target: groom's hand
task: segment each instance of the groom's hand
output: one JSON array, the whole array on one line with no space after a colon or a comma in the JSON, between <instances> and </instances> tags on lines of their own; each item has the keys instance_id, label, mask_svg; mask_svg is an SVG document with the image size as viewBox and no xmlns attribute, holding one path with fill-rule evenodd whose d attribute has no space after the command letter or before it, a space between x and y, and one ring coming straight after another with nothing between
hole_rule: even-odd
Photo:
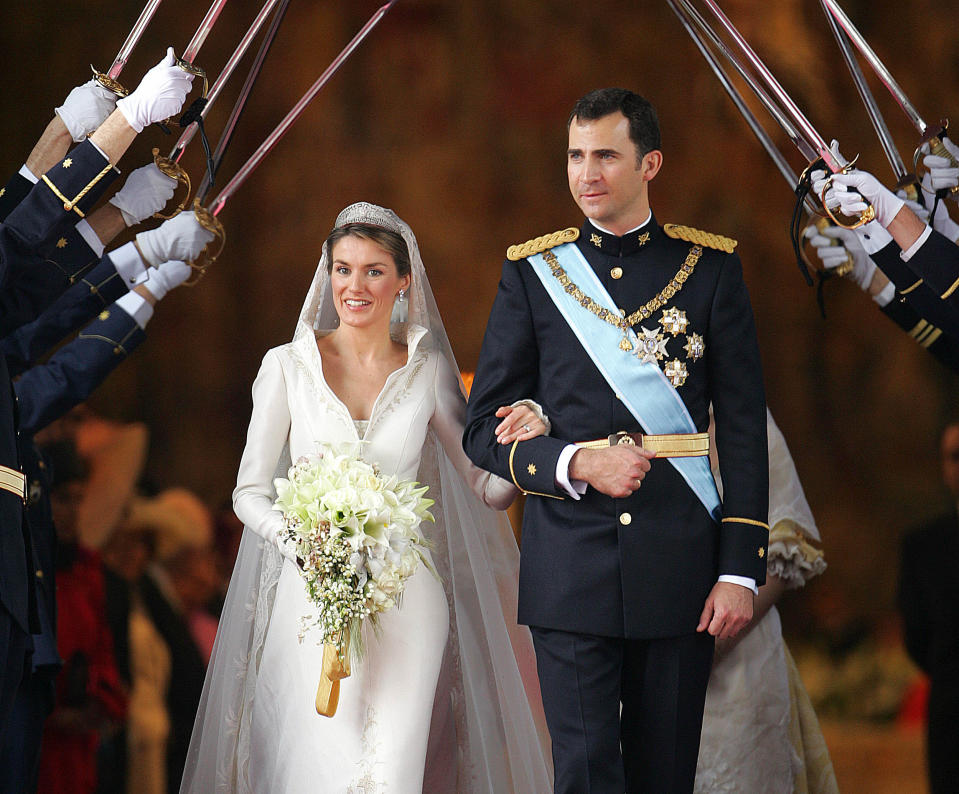
<instances>
[{"instance_id":1,"label":"groom's hand","mask_svg":"<svg viewBox=\"0 0 959 794\"><path fill-rule=\"evenodd\" d=\"M730 582L716 582L707 598L696 632L708 631L708 633L720 639L728 639L736 636L752 619L754 594L749 588Z\"/></svg>"},{"instance_id":2,"label":"groom's hand","mask_svg":"<svg viewBox=\"0 0 959 794\"><path fill-rule=\"evenodd\" d=\"M577 450L570 460L569 469L570 479L585 481L591 486L602 493L615 498L626 498L639 489L642 481L651 466L650 461L655 456L654 452L638 446L620 444L606 449L589 449L585 448Z\"/></svg>"}]
</instances>

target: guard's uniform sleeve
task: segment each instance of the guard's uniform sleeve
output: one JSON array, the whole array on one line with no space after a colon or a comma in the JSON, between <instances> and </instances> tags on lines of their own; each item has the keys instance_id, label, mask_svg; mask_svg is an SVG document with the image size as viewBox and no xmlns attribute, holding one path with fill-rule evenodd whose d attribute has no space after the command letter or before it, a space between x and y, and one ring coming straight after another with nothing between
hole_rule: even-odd
<instances>
[{"instance_id":1,"label":"guard's uniform sleeve","mask_svg":"<svg viewBox=\"0 0 959 794\"><path fill-rule=\"evenodd\" d=\"M932 291L959 316L959 246L937 231L932 230L925 242L906 260L905 264L915 275L929 285Z\"/></svg>"},{"instance_id":2,"label":"guard's uniform sleeve","mask_svg":"<svg viewBox=\"0 0 959 794\"><path fill-rule=\"evenodd\" d=\"M751 577L759 584L765 582L768 544L768 457L765 397L756 329L738 254L727 254L722 264L710 312L707 355L709 391L714 410L717 448L723 485L723 499L719 549L718 574Z\"/></svg>"},{"instance_id":3,"label":"guard's uniform sleeve","mask_svg":"<svg viewBox=\"0 0 959 794\"><path fill-rule=\"evenodd\" d=\"M495 415L497 408L527 397L544 403L538 394L539 355L534 331L531 305L518 268L530 266L525 260L520 262L506 261L489 319L468 403L463 445L468 457L478 466L514 483L523 493L564 499L565 492L555 481L556 462L568 442L557 438L544 436L506 446L497 443L494 430L500 421Z\"/></svg>"},{"instance_id":4,"label":"guard's uniform sleeve","mask_svg":"<svg viewBox=\"0 0 959 794\"><path fill-rule=\"evenodd\" d=\"M121 309L113 307L104 311L73 340L61 348L44 364L35 366L26 371L14 386L18 401L20 429L23 433L34 434L84 400L145 338L145 334L133 318Z\"/></svg>"},{"instance_id":5,"label":"guard's uniform sleeve","mask_svg":"<svg viewBox=\"0 0 959 794\"><path fill-rule=\"evenodd\" d=\"M0 341L0 353L6 356L8 368L12 376L19 374L31 366L65 337L93 319L116 300L127 292L127 286L108 256L104 256L95 267L65 292L35 320L19 328Z\"/></svg>"},{"instance_id":6,"label":"guard's uniform sleeve","mask_svg":"<svg viewBox=\"0 0 959 794\"><path fill-rule=\"evenodd\" d=\"M43 254L73 227L84 214L82 207L97 197L102 190L101 184L116 170L89 141L85 141L49 170L0 225L0 336L5 336L19 326L32 320L72 283L77 274L46 260Z\"/></svg>"},{"instance_id":7,"label":"guard's uniform sleeve","mask_svg":"<svg viewBox=\"0 0 959 794\"><path fill-rule=\"evenodd\" d=\"M959 339L959 303L951 304L940 297L922 276L917 275L913 267L921 266L921 262L910 267L900 256L901 249L892 241L876 252L868 255L878 267L896 286L897 291L895 300L901 297L917 312L919 316L954 338ZM959 247L949 243L951 247L959 256ZM938 234L933 233L930 240ZM943 240L947 239L938 235Z\"/></svg>"},{"instance_id":8,"label":"guard's uniform sleeve","mask_svg":"<svg viewBox=\"0 0 959 794\"><path fill-rule=\"evenodd\" d=\"M33 187L34 183L20 172L16 172L10 179L3 188L0 188L0 222L3 222L16 206L25 199Z\"/></svg>"},{"instance_id":9,"label":"guard's uniform sleeve","mask_svg":"<svg viewBox=\"0 0 959 794\"><path fill-rule=\"evenodd\" d=\"M881 307L881 311L922 347L929 351L942 364L955 372L959 372L959 342L923 317L901 296L897 296L885 306Z\"/></svg>"}]
</instances>

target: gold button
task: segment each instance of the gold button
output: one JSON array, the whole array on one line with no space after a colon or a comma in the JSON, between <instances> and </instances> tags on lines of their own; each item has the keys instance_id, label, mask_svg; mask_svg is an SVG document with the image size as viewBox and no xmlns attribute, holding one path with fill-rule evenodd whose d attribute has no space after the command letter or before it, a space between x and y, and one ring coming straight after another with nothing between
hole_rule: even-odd
<instances>
[{"instance_id":1,"label":"gold button","mask_svg":"<svg viewBox=\"0 0 959 794\"><path fill-rule=\"evenodd\" d=\"M626 512L619 515L619 522L624 526L628 526L631 522L632 518L630 513Z\"/></svg>"},{"instance_id":2,"label":"gold button","mask_svg":"<svg viewBox=\"0 0 959 794\"><path fill-rule=\"evenodd\" d=\"M36 578L41 579L43 578L43 574L42 570L37 569L35 573Z\"/></svg>"},{"instance_id":3,"label":"gold button","mask_svg":"<svg viewBox=\"0 0 959 794\"><path fill-rule=\"evenodd\" d=\"M622 268L617 266L611 269L610 274L612 278L617 280L621 278L623 274Z\"/></svg>"}]
</instances>

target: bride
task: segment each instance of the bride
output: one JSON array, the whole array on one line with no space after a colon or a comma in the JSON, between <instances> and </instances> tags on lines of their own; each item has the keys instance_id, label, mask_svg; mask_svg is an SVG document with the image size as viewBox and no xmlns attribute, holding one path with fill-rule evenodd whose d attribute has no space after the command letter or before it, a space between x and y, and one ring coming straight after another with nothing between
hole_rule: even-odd
<instances>
[{"instance_id":1,"label":"bride","mask_svg":"<svg viewBox=\"0 0 959 794\"><path fill-rule=\"evenodd\" d=\"M267 352L253 387L254 405L233 504L245 527L196 721L181 792L327 792L361 794L440 792L537 794L552 789L548 745L529 634L515 622L518 552L506 517L488 508L504 509L517 494L512 484L471 466L461 448L465 401L458 372L411 229L391 211L361 202L342 211L328 239L291 343ZM436 524L425 527L437 576L422 564L408 581L401 605L381 615L379 631L364 630L365 655L342 683L338 710L331 719L317 714L313 703L322 668L323 646L308 632L300 642L300 618L313 612L294 558L281 539L282 514L273 508L273 477L284 476L292 460L315 451L320 442L360 441L362 456L385 473L429 484ZM525 405L503 408L504 424L513 433L539 434L544 422Z\"/></svg>"}]
</instances>

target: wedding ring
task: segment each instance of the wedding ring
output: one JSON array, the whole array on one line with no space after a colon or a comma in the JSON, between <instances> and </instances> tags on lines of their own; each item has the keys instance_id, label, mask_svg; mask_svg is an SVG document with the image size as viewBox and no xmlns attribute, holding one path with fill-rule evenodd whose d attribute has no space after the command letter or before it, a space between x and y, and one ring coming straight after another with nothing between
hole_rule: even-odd
<instances>
[{"instance_id":1,"label":"wedding ring","mask_svg":"<svg viewBox=\"0 0 959 794\"><path fill-rule=\"evenodd\" d=\"M530 428L526 423L525 425L524 423L523 428L527 433L530 432Z\"/></svg>"}]
</instances>

